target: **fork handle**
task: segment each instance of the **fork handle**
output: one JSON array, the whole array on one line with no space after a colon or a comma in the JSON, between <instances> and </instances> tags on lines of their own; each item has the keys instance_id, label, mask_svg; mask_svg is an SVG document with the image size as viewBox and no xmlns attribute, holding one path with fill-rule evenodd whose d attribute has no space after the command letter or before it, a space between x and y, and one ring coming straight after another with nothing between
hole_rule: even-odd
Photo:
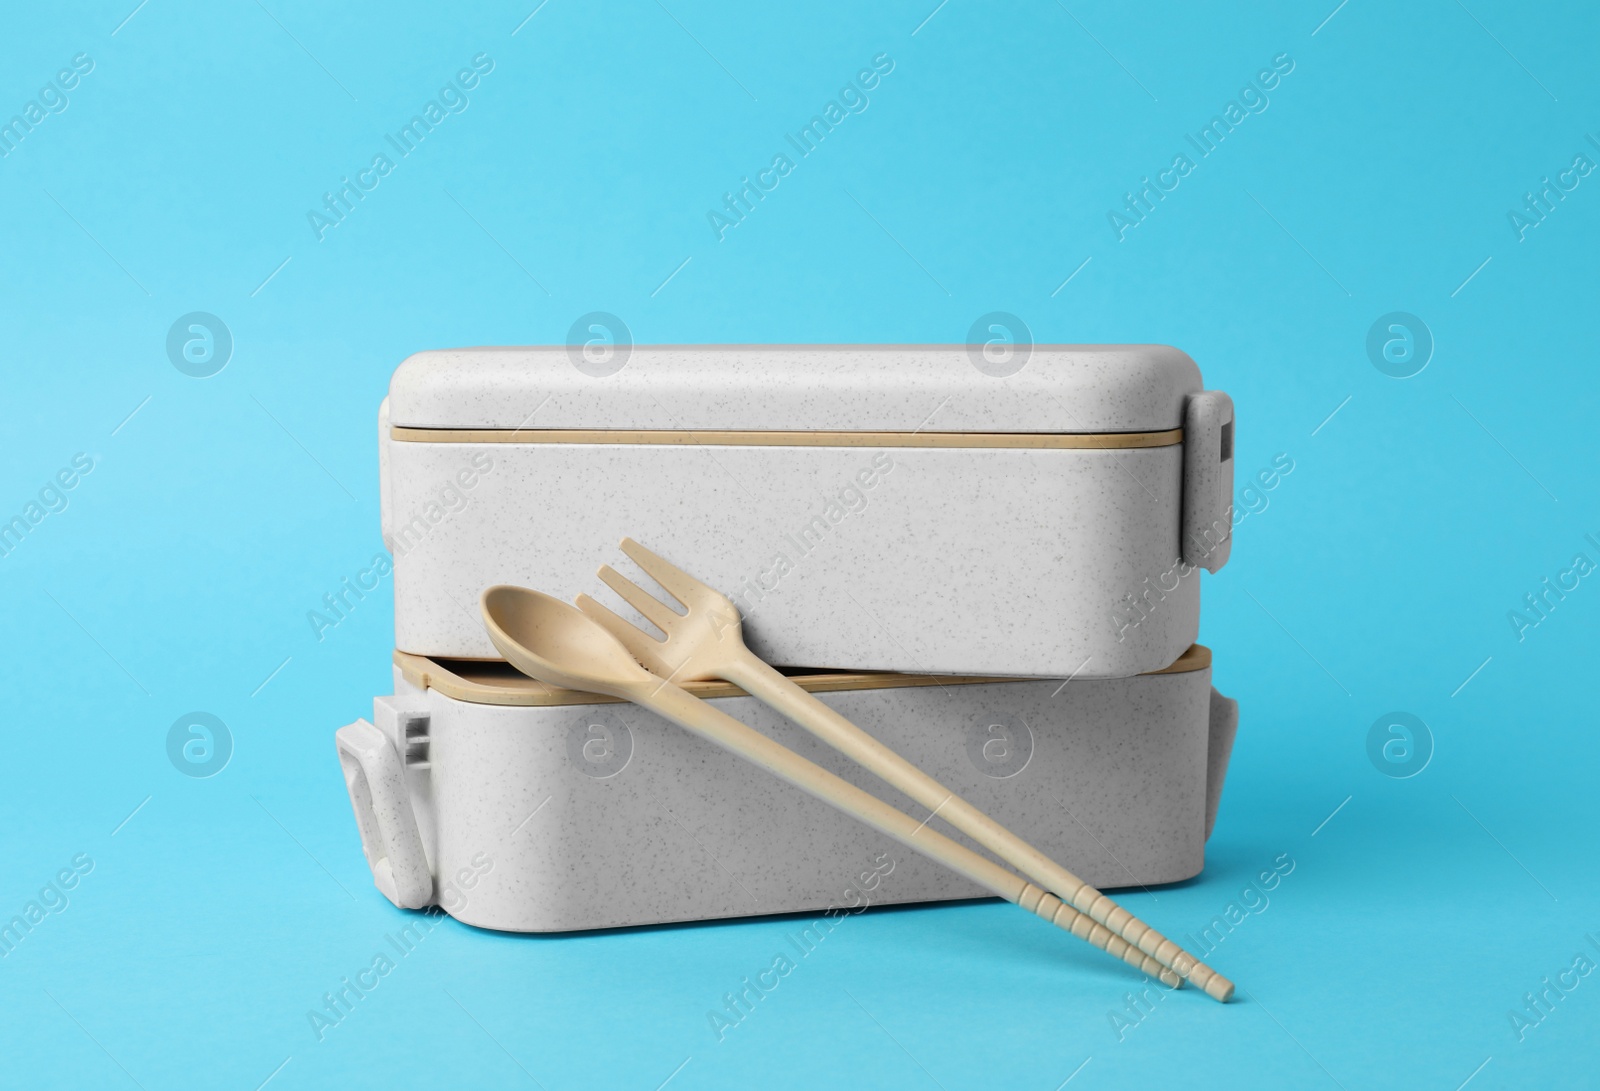
<instances>
[{"instance_id":1,"label":"fork handle","mask_svg":"<svg viewBox=\"0 0 1600 1091\"><path fill-rule=\"evenodd\" d=\"M791 719L960 831L1075 909L1199 987L1216 1000L1227 1002L1234 990L1233 983L1191 955L973 805L772 668L746 648L743 654L725 661L723 677Z\"/></svg>"},{"instance_id":2,"label":"fork handle","mask_svg":"<svg viewBox=\"0 0 1600 1091\"><path fill-rule=\"evenodd\" d=\"M900 811L665 680L654 680L627 693L626 697L747 760L954 871L982 887L1157 978L1170 988L1178 988L1183 980L1169 968L1038 887Z\"/></svg>"}]
</instances>

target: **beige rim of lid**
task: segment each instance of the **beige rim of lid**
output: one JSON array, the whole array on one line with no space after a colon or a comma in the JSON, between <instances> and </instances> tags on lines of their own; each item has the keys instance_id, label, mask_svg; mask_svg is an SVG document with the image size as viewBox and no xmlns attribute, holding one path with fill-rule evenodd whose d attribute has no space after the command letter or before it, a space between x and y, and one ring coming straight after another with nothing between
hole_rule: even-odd
<instances>
[{"instance_id":1,"label":"beige rim of lid","mask_svg":"<svg viewBox=\"0 0 1600 1091\"><path fill-rule=\"evenodd\" d=\"M396 650L392 659L405 678L415 686L435 689L448 697L470 703L511 706L559 706L622 703L616 698L549 686L522 675L506 662L431 658ZM913 674L893 672L820 672L792 675L791 680L809 693L1042 681L1051 679L983 676ZM1211 667L1212 653L1208 647L1194 644L1170 666L1140 677L1198 671ZM745 691L727 682L683 682L682 688L701 698L743 696Z\"/></svg>"}]
</instances>

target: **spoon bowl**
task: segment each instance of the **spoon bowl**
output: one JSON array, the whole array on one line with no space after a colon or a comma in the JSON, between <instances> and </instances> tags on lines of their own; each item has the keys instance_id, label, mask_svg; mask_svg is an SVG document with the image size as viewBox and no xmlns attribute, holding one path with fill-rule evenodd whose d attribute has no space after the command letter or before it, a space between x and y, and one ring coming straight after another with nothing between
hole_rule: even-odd
<instances>
[{"instance_id":1,"label":"spoon bowl","mask_svg":"<svg viewBox=\"0 0 1600 1091\"><path fill-rule=\"evenodd\" d=\"M570 604L532 589L510 585L495 585L484 591L479 602L485 625L493 644L517 670L549 685L631 699L641 684L649 685L655 678L636 662L624 646L604 628Z\"/></svg>"}]
</instances>

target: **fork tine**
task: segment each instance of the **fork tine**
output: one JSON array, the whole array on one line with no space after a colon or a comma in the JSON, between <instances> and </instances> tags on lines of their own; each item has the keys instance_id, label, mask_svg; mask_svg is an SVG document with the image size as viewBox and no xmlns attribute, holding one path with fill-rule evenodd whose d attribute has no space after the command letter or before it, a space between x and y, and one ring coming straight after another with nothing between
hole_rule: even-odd
<instances>
[{"instance_id":1,"label":"fork tine","mask_svg":"<svg viewBox=\"0 0 1600 1091\"><path fill-rule=\"evenodd\" d=\"M598 571L599 578L664 633L668 632L668 626L682 616L643 589L630 581L608 565L602 565Z\"/></svg>"},{"instance_id":2,"label":"fork tine","mask_svg":"<svg viewBox=\"0 0 1600 1091\"><path fill-rule=\"evenodd\" d=\"M659 663L663 642L642 631L636 626L586 594L579 593L574 602L581 612L599 624L621 643L634 657L647 666Z\"/></svg>"},{"instance_id":3,"label":"fork tine","mask_svg":"<svg viewBox=\"0 0 1600 1091\"><path fill-rule=\"evenodd\" d=\"M672 564L629 537L624 537L619 545L622 551L659 584L687 607L689 606L688 598L699 594L716 593L713 589Z\"/></svg>"}]
</instances>

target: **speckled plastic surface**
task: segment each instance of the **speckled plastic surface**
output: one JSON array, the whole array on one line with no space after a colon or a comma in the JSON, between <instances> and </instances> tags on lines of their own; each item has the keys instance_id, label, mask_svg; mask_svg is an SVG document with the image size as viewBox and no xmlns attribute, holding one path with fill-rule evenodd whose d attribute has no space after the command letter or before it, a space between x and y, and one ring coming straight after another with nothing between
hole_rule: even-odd
<instances>
[{"instance_id":1,"label":"speckled plastic surface","mask_svg":"<svg viewBox=\"0 0 1600 1091\"><path fill-rule=\"evenodd\" d=\"M1133 347L1039 349L1024 371L1003 381L978 373L958 348L639 349L621 374L598 380L576 371L561 350L491 349L419 354L400 367L379 421L384 537L395 557L396 645L417 655L498 658L474 612L480 589L499 582L531 586L565 599L597 589L593 570L630 534L733 598L745 616L747 641L768 662L854 669L1116 678L1161 668L1197 637L1200 567L1220 568L1230 528L1232 462L1219 437L1233 415L1225 395L1199 392L1198 369L1176 349ZM414 442L393 440L389 426L444 427L961 430L1088 432L1182 427L1188 422L1202 443L1104 450L725 446ZM1203 554L1182 540L1188 527L1206 528L1212 541ZM776 367L790 356L811 368L802 381Z\"/></svg>"},{"instance_id":2,"label":"speckled plastic surface","mask_svg":"<svg viewBox=\"0 0 1600 1091\"><path fill-rule=\"evenodd\" d=\"M400 905L438 904L465 923L511 931L561 931L974 897L983 892L897 844L684 731L628 704L515 707L471 703L413 686L396 670L396 695L375 702L375 727L362 720L339 731L347 778L377 886ZM1235 703L1213 693L1208 668L1123 679L1006 682L829 693L821 698L1091 883L1104 888L1171 883L1200 872L1236 722ZM747 696L715 699L720 708L912 814L910 802ZM404 793L412 814L379 822L362 771L369 761L382 781L384 765L366 744L379 733L404 760ZM393 875L413 872L420 860L434 881L426 899L397 897Z\"/></svg>"}]
</instances>

